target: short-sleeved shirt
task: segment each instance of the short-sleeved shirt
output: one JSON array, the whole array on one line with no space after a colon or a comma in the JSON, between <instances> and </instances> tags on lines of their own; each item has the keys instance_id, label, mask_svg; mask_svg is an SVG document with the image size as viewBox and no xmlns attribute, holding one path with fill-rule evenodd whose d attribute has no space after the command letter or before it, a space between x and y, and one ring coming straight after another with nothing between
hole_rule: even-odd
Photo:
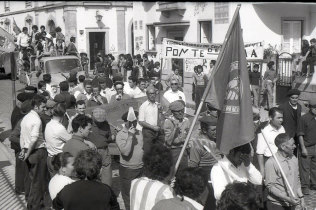
<instances>
[{"instance_id":1,"label":"short-sleeved shirt","mask_svg":"<svg viewBox=\"0 0 316 210\"><path fill-rule=\"evenodd\" d=\"M303 136L304 138L304 142L305 146L312 146L316 144L316 116L309 112L307 113L301 117L299 122L297 135L299 136Z\"/></svg>"},{"instance_id":2,"label":"short-sleeved shirt","mask_svg":"<svg viewBox=\"0 0 316 210\"><path fill-rule=\"evenodd\" d=\"M89 149L88 145L87 145L83 142L83 138L76 135L73 135L72 139L66 142L63 148L63 152L67 152L71 153L75 158L79 152L85 150Z\"/></svg>"},{"instance_id":3,"label":"short-sleeved shirt","mask_svg":"<svg viewBox=\"0 0 316 210\"><path fill-rule=\"evenodd\" d=\"M182 101L186 102L185 94L181 91L179 90L175 92L170 89L166 91L163 96L166 98L169 103L171 103L177 100L184 100Z\"/></svg>"},{"instance_id":4,"label":"short-sleeved shirt","mask_svg":"<svg viewBox=\"0 0 316 210\"><path fill-rule=\"evenodd\" d=\"M274 154L275 153L277 152L277 148L274 142L277 135L282 134L280 133L285 133L285 130L283 126L281 126L278 130L272 127L271 124L268 124L262 131L265 135L267 141L271 148ZM265 141L262 133L259 133L258 136L257 149L256 153L260 155L264 155L266 157L271 157L272 155Z\"/></svg>"},{"instance_id":5,"label":"short-sleeved shirt","mask_svg":"<svg viewBox=\"0 0 316 210\"><path fill-rule=\"evenodd\" d=\"M45 130L45 135L46 145L47 151L49 156L52 157L63 151L63 147L66 141L70 140L72 137L72 135L68 133L65 127L58 121L54 119L53 119L48 123L47 124Z\"/></svg>"},{"instance_id":6,"label":"short-sleeved shirt","mask_svg":"<svg viewBox=\"0 0 316 210\"><path fill-rule=\"evenodd\" d=\"M149 102L151 101L147 100L140 106L139 111L139 121L143 121L151 125L156 126L157 126L158 116L158 105L155 103Z\"/></svg>"}]
</instances>

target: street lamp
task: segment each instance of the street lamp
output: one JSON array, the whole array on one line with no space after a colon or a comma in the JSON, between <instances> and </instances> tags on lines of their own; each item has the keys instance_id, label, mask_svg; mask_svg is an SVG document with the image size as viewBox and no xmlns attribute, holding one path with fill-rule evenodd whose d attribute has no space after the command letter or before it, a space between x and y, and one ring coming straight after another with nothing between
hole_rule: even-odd
<instances>
[{"instance_id":1,"label":"street lamp","mask_svg":"<svg viewBox=\"0 0 316 210\"><path fill-rule=\"evenodd\" d=\"M101 21L103 16L100 14L99 10L96 11L96 16L95 16L97 21L100 22Z\"/></svg>"},{"instance_id":2,"label":"street lamp","mask_svg":"<svg viewBox=\"0 0 316 210\"><path fill-rule=\"evenodd\" d=\"M80 35L83 35L84 31L85 30L79 30Z\"/></svg>"}]
</instances>

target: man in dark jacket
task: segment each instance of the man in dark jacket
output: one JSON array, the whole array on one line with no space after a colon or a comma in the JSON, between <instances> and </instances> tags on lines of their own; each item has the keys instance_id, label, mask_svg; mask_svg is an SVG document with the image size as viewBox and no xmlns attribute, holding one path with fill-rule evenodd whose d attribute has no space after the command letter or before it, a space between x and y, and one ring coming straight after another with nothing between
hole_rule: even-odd
<instances>
[{"instance_id":1,"label":"man in dark jacket","mask_svg":"<svg viewBox=\"0 0 316 210\"><path fill-rule=\"evenodd\" d=\"M298 140L297 133L297 128L301 115L302 108L300 104L299 105L298 100L300 93L300 91L296 89L292 89L290 90L289 90L287 95L289 98L289 100L279 106L279 108L283 110L283 126L286 132L289 136L290 138L294 138L297 147L296 148L294 152L294 153L297 157Z\"/></svg>"}]
</instances>

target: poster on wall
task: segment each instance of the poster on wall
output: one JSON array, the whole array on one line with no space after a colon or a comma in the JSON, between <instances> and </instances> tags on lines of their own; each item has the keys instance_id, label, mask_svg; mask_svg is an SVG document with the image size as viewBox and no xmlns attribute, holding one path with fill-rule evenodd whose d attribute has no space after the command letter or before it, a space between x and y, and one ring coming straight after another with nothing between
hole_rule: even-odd
<instances>
[{"instance_id":1,"label":"poster on wall","mask_svg":"<svg viewBox=\"0 0 316 210\"><path fill-rule=\"evenodd\" d=\"M188 42L180 41L164 38L162 48L162 58L168 58L191 59L216 59L219 53L222 44L214 44L196 43L192 43ZM263 60L263 55L264 49L260 41L256 43L252 43L245 45L245 50L246 56L248 61L255 60Z\"/></svg>"}]
</instances>

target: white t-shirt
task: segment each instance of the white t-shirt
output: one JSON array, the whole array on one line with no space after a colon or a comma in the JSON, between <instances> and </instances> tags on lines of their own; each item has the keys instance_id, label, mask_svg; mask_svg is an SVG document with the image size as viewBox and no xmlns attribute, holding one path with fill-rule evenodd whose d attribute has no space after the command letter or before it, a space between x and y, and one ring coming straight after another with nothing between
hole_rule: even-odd
<instances>
[{"instance_id":1,"label":"white t-shirt","mask_svg":"<svg viewBox=\"0 0 316 210\"><path fill-rule=\"evenodd\" d=\"M182 91L178 90L177 92L173 92L170 88L169 90L165 92L163 96L166 98L169 103L171 103L178 100L182 100L186 103L185 95Z\"/></svg>"},{"instance_id":2,"label":"white t-shirt","mask_svg":"<svg viewBox=\"0 0 316 210\"><path fill-rule=\"evenodd\" d=\"M57 195L64 187L65 186L74 182L76 181L74 180L69 177L63 175L57 174L50 180L49 185L49 191L51 199L53 200Z\"/></svg>"},{"instance_id":3,"label":"white t-shirt","mask_svg":"<svg viewBox=\"0 0 316 210\"><path fill-rule=\"evenodd\" d=\"M271 126L271 124L269 124L261 131L264 132L266 139L274 154L276 153L278 149L274 143L276 136L282 133L285 133L285 130L283 126L281 126L278 130ZM260 155L264 155L266 157L271 157L272 155L270 151L266 142L265 141L262 133L259 133L258 135L257 148L256 153Z\"/></svg>"},{"instance_id":4,"label":"white t-shirt","mask_svg":"<svg viewBox=\"0 0 316 210\"><path fill-rule=\"evenodd\" d=\"M51 119L47 124L45 129L45 133L46 147L48 152L48 156L53 157L51 156L57 155L57 154L62 152L63 147L66 142L72 138L72 134L68 133L66 129L61 123L54 119Z\"/></svg>"}]
</instances>

